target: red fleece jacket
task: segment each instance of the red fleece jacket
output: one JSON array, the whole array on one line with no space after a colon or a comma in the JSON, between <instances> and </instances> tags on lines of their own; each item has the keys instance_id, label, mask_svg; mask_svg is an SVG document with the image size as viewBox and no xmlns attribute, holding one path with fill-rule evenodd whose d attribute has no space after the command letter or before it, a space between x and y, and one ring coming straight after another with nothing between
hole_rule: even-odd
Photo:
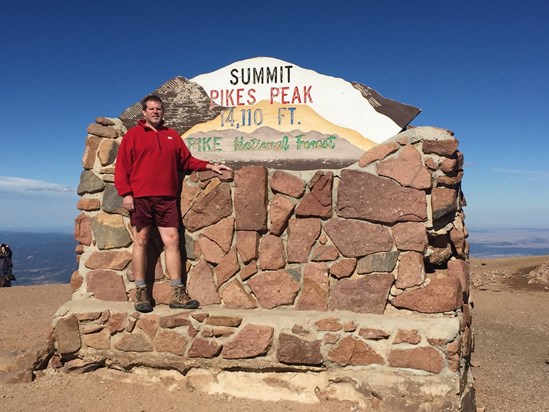
<instances>
[{"instance_id":1,"label":"red fleece jacket","mask_svg":"<svg viewBox=\"0 0 549 412\"><path fill-rule=\"evenodd\" d=\"M137 125L129 130L123 138L118 153L115 168L115 186L120 196L132 195L136 197L165 196L174 197L178 195L179 182L178 171L205 170L208 162L193 157L183 140L174 129L161 126L156 131L147 126L144 120L140 120Z\"/></svg>"}]
</instances>

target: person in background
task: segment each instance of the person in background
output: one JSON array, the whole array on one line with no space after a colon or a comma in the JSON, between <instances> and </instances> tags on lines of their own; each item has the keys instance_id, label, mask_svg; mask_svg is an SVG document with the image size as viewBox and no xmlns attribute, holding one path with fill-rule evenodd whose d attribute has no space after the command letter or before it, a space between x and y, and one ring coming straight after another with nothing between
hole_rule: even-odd
<instances>
[{"instance_id":1,"label":"person in background","mask_svg":"<svg viewBox=\"0 0 549 412\"><path fill-rule=\"evenodd\" d=\"M12 272L13 265L12 260L12 256L13 254L9 245L1 243L0 246L0 277L2 277L0 287L11 287L11 281L15 281L16 279Z\"/></svg>"},{"instance_id":2,"label":"person in background","mask_svg":"<svg viewBox=\"0 0 549 412\"><path fill-rule=\"evenodd\" d=\"M143 119L126 133L121 142L115 165L115 186L119 194L123 199L123 207L129 211L134 240L132 256L132 263L136 286L135 309L140 312L149 312L153 310L145 279L147 263L147 248L152 225L157 227L164 246L166 265L172 285L170 308L194 309L199 307L199 302L189 297L181 277L182 266L179 243L179 231L180 219L178 206L179 176L177 172L211 170L220 174L225 170L231 170L227 165L213 164L193 157L183 140L175 129L168 128L164 123L164 104L160 97L150 94L142 101Z\"/></svg>"}]
</instances>

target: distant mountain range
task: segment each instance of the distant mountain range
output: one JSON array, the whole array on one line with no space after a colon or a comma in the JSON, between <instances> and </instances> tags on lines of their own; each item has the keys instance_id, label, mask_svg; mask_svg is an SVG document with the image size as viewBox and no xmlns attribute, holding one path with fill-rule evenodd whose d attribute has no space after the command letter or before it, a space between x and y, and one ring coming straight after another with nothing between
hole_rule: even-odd
<instances>
[{"instance_id":1,"label":"distant mountain range","mask_svg":"<svg viewBox=\"0 0 549 412\"><path fill-rule=\"evenodd\" d=\"M76 261L75 248L77 244L72 234L62 233L9 232L0 231L0 243L5 243L9 245L13 253L12 259L13 263L13 272L17 280L12 282L12 286L34 285L60 283L69 283L72 273L79 267Z\"/></svg>"},{"instance_id":2,"label":"distant mountain range","mask_svg":"<svg viewBox=\"0 0 549 412\"><path fill-rule=\"evenodd\" d=\"M12 286L35 285L61 283L69 283L72 273L78 269L75 254L75 248L77 244L72 234L57 233L13 232L0 231L0 242L9 244L13 252L13 272L17 279ZM469 231L470 253L471 257L492 258L498 257L517 256L549 255L549 229L517 229L479 230L475 229Z\"/></svg>"}]
</instances>

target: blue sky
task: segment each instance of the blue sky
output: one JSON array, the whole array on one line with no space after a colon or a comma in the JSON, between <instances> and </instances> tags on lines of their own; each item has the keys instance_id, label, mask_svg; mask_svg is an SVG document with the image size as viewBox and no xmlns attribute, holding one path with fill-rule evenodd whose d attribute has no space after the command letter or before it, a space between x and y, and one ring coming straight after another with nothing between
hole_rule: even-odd
<instances>
[{"instance_id":1,"label":"blue sky","mask_svg":"<svg viewBox=\"0 0 549 412\"><path fill-rule=\"evenodd\" d=\"M469 228L549 227L549 179L547 122L549 118L549 1L368 1L279 0L275 2L229 1L186 2L180 1L20 1L2 6L0 88L5 107L0 111L0 230L72 231L78 198L75 192L79 179L87 127L98 116L114 117L174 76L193 77L250 57L275 57L324 74L364 83L389 98L422 108L422 112L412 124L437 126L455 131L466 160L463 188L467 201L466 223Z\"/></svg>"}]
</instances>

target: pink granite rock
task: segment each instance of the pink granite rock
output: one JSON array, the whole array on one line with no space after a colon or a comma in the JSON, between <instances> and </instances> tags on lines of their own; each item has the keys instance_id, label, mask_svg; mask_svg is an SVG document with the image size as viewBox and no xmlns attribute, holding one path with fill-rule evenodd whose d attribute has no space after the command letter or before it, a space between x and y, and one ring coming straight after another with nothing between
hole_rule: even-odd
<instances>
[{"instance_id":1,"label":"pink granite rock","mask_svg":"<svg viewBox=\"0 0 549 412\"><path fill-rule=\"evenodd\" d=\"M385 223L393 223L407 221L425 221L427 217L426 196L424 191L403 187L389 179L358 171L345 169L341 171L341 179L338 187L337 208L337 213L340 217L369 220Z\"/></svg>"},{"instance_id":2,"label":"pink granite rock","mask_svg":"<svg viewBox=\"0 0 549 412\"><path fill-rule=\"evenodd\" d=\"M277 170L273 174L270 181L271 190L276 193L281 193L295 198L299 198L304 195L305 189L305 183L302 179L298 177L282 171Z\"/></svg>"},{"instance_id":3,"label":"pink granite rock","mask_svg":"<svg viewBox=\"0 0 549 412\"><path fill-rule=\"evenodd\" d=\"M309 310L326 311L328 306L329 278L329 272L327 267L325 264L317 263L308 263L303 266L303 284L302 291L296 303L296 309L303 310Z\"/></svg>"},{"instance_id":4,"label":"pink granite rock","mask_svg":"<svg viewBox=\"0 0 549 412\"><path fill-rule=\"evenodd\" d=\"M198 300L203 305L219 304L221 302L213 278L213 273L212 269L205 260L200 260L191 270L189 274L189 279L187 283L187 289L189 294L192 298Z\"/></svg>"},{"instance_id":5,"label":"pink granite rock","mask_svg":"<svg viewBox=\"0 0 549 412\"><path fill-rule=\"evenodd\" d=\"M427 154L433 153L440 156L451 157L454 155L457 150L458 144L458 140L454 138L450 139L444 140L423 140L423 152Z\"/></svg>"},{"instance_id":6,"label":"pink granite rock","mask_svg":"<svg viewBox=\"0 0 549 412\"><path fill-rule=\"evenodd\" d=\"M248 281L248 285L260 303L261 307L269 309L280 306L293 304L298 292L300 288L300 283L299 274L295 273L291 270L281 270L272 272L261 272L255 275Z\"/></svg>"},{"instance_id":7,"label":"pink granite rock","mask_svg":"<svg viewBox=\"0 0 549 412\"><path fill-rule=\"evenodd\" d=\"M438 187L432 189L431 200L433 219L438 219L446 215L457 211L457 191L449 188Z\"/></svg>"},{"instance_id":8,"label":"pink granite rock","mask_svg":"<svg viewBox=\"0 0 549 412\"><path fill-rule=\"evenodd\" d=\"M344 256L349 257L359 257L368 255L373 253L385 251L386 252L391 250L393 246L393 240L387 227L381 225L373 224L357 220L349 220L332 218L329 222L325 224L324 229L335 245ZM288 251L290 251L290 245L288 245Z\"/></svg>"},{"instance_id":9,"label":"pink granite rock","mask_svg":"<svg viewBox=\"0 0 549 412\"><path fill-rule=\"evenodd\" d=\"M403 186L419 189L427 189L431 187L431 174L422 162L420 153L411 145L407 145L399 152L398 157L385 160L377 164L377 169L378 175L388 177L394 179Z\"/></svg>"},{"instance_id":10,"label":"pink granite rock","mask_svg":"<svg viewBox=\"0 0 549 412\"><path fill-rule=\"evenodd\" d=\"M426 229L424 224L420 222L404 222L396 224L392 229L392 232L396 245L399 250L406 250L415 251L423 253L426 249L428 242Z\"/></svg>"},{"instance_id":11,"label":"pink granite rock","mask_svg":"<svg viewBox=\"0 0 549 412\"><path fill-rule=\"evenodd\" d=\"M381 355L377 353L374 349L363 341L353 337L349 336L340 340L336 346L328 352L328 358L333 362L343 366L362 366L374 364L384 365L384 361Z\"/></svg>"},{"instance_id":12,"label":"pink granite rock","mask_svg":"<svg viewBox=\"0 0 549 412\"><path fill-rule=\"evenodd\" d=\"M239 273L240 277L244 282L246 280L258 272L257 264L256 261L252 261L246 265L241 269L240 274Z\"/></svg>"},{"instance_id":13,"label":"pink granite rock","mask_svg":"<svg viewBox=\"0 0 549 412\"><path fill-rule=\"evenodd\" d=\"M224 253L228 253L231 247L233 238L234 228L234 217L228 217L221 220L217 223L204 229L201 234L217 244L223 251Z\"/></svg>"},{"instance_id":14,"label":"pink granite rock","mask_svg":"<svg viewBox=\"0 0 549 412\"><path fill-rule=\"evenodd\" d=\"M357 260L354 258L343 258L331 265L330 270L331 275L339 279L349 277L353 274L357 264Z\"/></svg>"},{"instance_id":15,"label":"pink granite rock","mask_svg":"<svg viewBox=\"0 0 549 412\"><path fill-rule=\"evenodd\" d=\"M218 342L197 337L193 340L188 352L188 358L204 358L209 359L218 356L222 349L222 346Z\"/></svg>"},{"instance_id":16,"label":"pink granite rock","mask_svg":"<svg viewBox=\"0 0 549 412\"><path fill-rule=\"evenodd\" d=\"M92 241L92 236L90 218L87 214L82 213L75 218L74 236L75 240L84 245L90 246Z\"/></svg>"},{"instance_id":17,"label":"pink granite rock","mask_svg":"<svg viewBox=\"0 0 549 412\"><path fill-rule=\"evenodd\" d=\"M321 365L323 362L323 358L320 350L321 348L321 340L308 341L291 334L281 333L278 340L277 357L278 361L288 364L313 365Z\"/></svg>"},{"instance_id":18,"label":"pink granite rock","mask_svg":"<svg viewBox=\"0 0 549 412\"><path fill-rule=\"evenodd\" d=\"M183 326L190 326L191 322L189 319L189 312L181 312L171 315L163 316L158 319L158 324L160 328L169 329L178 327Z\"/></svg>"},{"instance_id":19,"label":"pink granite rock","mask_svg":"<svg viewBox=\"0 0 549 412\"><path fill-rule=\"evenodd\" d=\"M220 295L224 306L228 308L235 309L252 309L258 306L257 302L254 297L247 292L239 281L233 280L226 285L220 292Z\"/></svg>"},{"instance_id":20,"label":"pink granite rock","mask_svg":"<svg viewBox=\"0 0 549 412\"><path fill-rule=\"evenodd\" d=\"M198 240L198 244L205 260L210 263L217 264L222 260L226 253L221 249L217 243L206 237L202 235L199 235Z\"/></svg>"},{"instance_id":21,"label":"pink granite rock","mask_svg":"<svg viewBox=\"0 0 549 412\"><path fill-rule=\"evenodd\" d=\"M284 248L282 240L280 237L272 235L266 235L261 238L260 245L260 268L263 270L273 270L282 269L286 264Z\"/></svg>"},{"instance_id":22,"label":"pink granite rock","mask_svg":"<svg viewBox=\"0 0 549 412\"><path fill-rule=\"evenodd\" d=\"M338 318L325 318L319 320L315 322L315 326L318 331L328 331L335 332L340 331L343 327L343 326L340 319Z\"/></svg>"},{"instance_id":23,"label":"pink granite rock","mask_svg":"<svg viewBox=\"0 0 549 412\"><path fill-rule=\"evenodd\" d=\"M231 249L221 260L215 269L216 285L220 286L233 276L240 270L240 266L238 262L236 249Z\"/></svg>"},{"instance_id":24,"label":"pink granite rock","mask_svg":"<svg viewBox=\"0 0 549 412\"><path fill-rule=\"evenodd\" d=\"M358 332L358 335L366 339L378 340L385 339L389 338L390 334L390 333L380 329L370 328L360 328Z\"/></svg>"},{"instance_id":25,"label":"pink granite rock","mask_svg":"<svg viewBox=\"0 0 549 412\"><path fill-rule=\"evenodd\" d=\"M427 347L417 347L409 349L394 349L389 352L388 359L390 366L400 368L408 368L428 371L434 373L441 373L443 366L443 360L442 355L434 348L429 346Z\"/></svg>"},{"instance_id":26,"label":"pink granite rock","mask_svg":"<svg viewBox=\"0 0 549 412\"><path fill-rule=\"evenodd\" d=\"M347 310L355 312L364 313L383 314L386 304L390 289L395 278L390 274L382 274L380 275L367 275L357 279L345 279L339 280L336 284L331 287L330 308L333 310Z\"/></svg>"},{"instance_id":27,"label":"pink granite rock","mask_svg":"<svg viewBox=\"0 0 549 412\"><path fill-rule=\"evenodd\" d=\"M94 251L88 258L85 263L85 266L90 269L110 269L119 271L124 269L132 260L132 256L130 252L124 251Z\"/></svg>"},{"instance_id":28,"label":"pink granite rock","mask_svg":"<svg viewBox=\"0 0 549 412\"><path fill-rule=\"evenodd\" d=\"M151 352L153 349L152 342L145 334L137 332L132 333L124 333L119 340L114 343L113 346L116 349L125 352Z\"/></svg>"},{"instance_id":29,"label":"pink granite rock","mask_svg":"<svg viewBox=\"0 0 549 412\"><path fill-rule=\"evenodd\" d=\"M280 236L285 230L288 224L288 221L293 212L295 206L289 199L282 195L279 194L275 195L270 203L269 215L270 223L270 232L275 235Z\"/></svg>"},{"instance_id":30,"label":"pink granite rock","mask_svg":"<svg viewBox=\"0 0 549 412\"><path fill-rule=\"evenodd\" d=\"M425 268L423 255L417 252L408 252L401 255L398 270L397 279L395 285L398 289L403 289L423 284L425 277Z\"/></svg>"},{"instance_id":31,"label":"pink granite rock","mask_svg":"<svg viewBox=\"0 0 549 412\"><path fill-rule=\"evenodd\" d=\"M339 250L333 245L319 245L313 249L311 257L311 261L322 262L328 262L337 260L339 256Z\"/></svg>"},{"instance_id":32,"label":"pink granite rock","mask_svg":"<svg viewBox=\"0 0 549 412\"><path fill-rule=\"evenodd\" d=\"M60 318L55 325L54 334L57 347L57 351L61 354L65 354L75 352L79 350L81 346L81 341L77 316L73 314L71 315Z\"/></svg>"},{"instance_id":33,"label":"pink granite rock","mask_svg":"<svg viewBox=\"0 0 549 412\"><path fill-rule=\"evenodd\" d=\"M392 302L393 306L424 313L438 313L456 310L463 305L462 289L459 279L449 277L444 278L432 279L430 283L427 287L411 291L406 291L394 298Z\"/></svg>"},{"instance_id":34,"label":"pink granite rock","mask_svg":"<svg viewBox=\"0 0 549 412\"><path fill-rule=\"evenodd\" d=\"M185 352L187 341L181 334L174 331L166 330L160 330L156 335L153 341L153 347L156 352L165 352L174 354L180 356L184 356Z\"/></svg>"},{"instance_id":35,"label":"pink granite rock","mask_svg":"<svg viewBox=\"0 0 549 412\"><path fill-rule=\"evenodd\" d=\"M371 149L365 152L362 156L359 161L359 166L364 167L376 161L383 159L387 156L397 151L401 147L394 140L390 140L382 144L378 145Z\"/></svg>"},{"instance_id":36,"label":"pink granite rock","mask_svg":"<svg viewBox=\"0 0 549 412\"><path fill-rule=\"evenodd\" d=\"M86 277L87 279L87 291L93 294L96 299L108 301L127 301L126 291L122 277L115 272L110 270L94 270L87 273Z\"/></svg>"},{"instance_id":37,"label":"pink granite rock","mask_svg":"<svg viewBox=\"0 0 549 412\"><path fill-rule=\"evenodd\" d=\"M448 275L459 280L463 291L468 295L470 291L470 263L461 259L453 259L448 261Z\"/></svg>"},{"instance_id":38,"label":"pink granite rock","mask_svg":"<svg viewBox=\"0 0 549 412\"><path fill-rule=\"evenodd\" d=\"M248 324L240 330L240 332L230 341L226 344L222 351L222 355L224 359L241 359L252 358L266 354L272 344L272 340L274 331L272 327L268 326Z\"/></svg>"},{"instance_id":39,"label":"pink granite rock","mask_svg":"<svg viewBox=\"0 0 549 412\"><path fill-rule=\"evenodd\" d=\"M235 185L234 204L236 219L236 228L239 230L255 230L259 231L267 229L267 169L263 166L245 166L235 172Z\"/></svg>"},{"instance_id":40,"label":"pink granite rock","mask_svg":"<svg viewBox=\"0 0 549 412\"><path fill-rule=\"evenodd\" d=\"M392 344L407 343L415 345L421 342L421 337L419 334L417 329L399 329Z\"/></svg>"},{"instance_id":41,"label":"pink granite rock","mask_svg":"<svg viewBox=\"0 0 549 412\"><path fill-rule=\"evenodd\" d=\"M87 131L87 132L96 136L103 137L111 139L115 139L120 136L118 136L118 132L114 128L94 123L93 123L88 126Z\"/></svg>"},{"instance_id":42,"label":"pink granite rock","mask_svg":"<svg viewBox=\"0 0 549 412\"><path fill-rule=\"evenodd\" d=\"M288 259L288 263L302 263L307 261L309 254L314 243L319 237L321 229L321 219L313 218L300 219L294 218L289 221L287 249Z\"/></svg>"},{"instance_id":43,"label":"pink granite rock","mask_svg":"<svg viewBox=\"0 0 549 412\"><path fill-rule=\"evenodd\" d=\"M254 231L236 231L236 247L241 259L244 263L248 263L254 259L258 259L259 249L259 234Z\"/></svg>"},{"instance_id":44,"label":"pink granite rock","mask_svg":"<svg viewBox=\"0 0 549 412\"><path fill-rule=\"evenodd\" d=\"M318 171L312 179L310 192L306 194L296 208L295 211L296 216L301 217L313 217L328 218L332 216L332 199L333 173L329 172L325 173Z\"/></svg>"},{"instance_id":45,"label":"pink granite rock","mask_svg":"<svg viewBox=\"0 0 549 412\"><path fill-rule=\"evenodd\" d=\"M183 219L183 223L186 229L192 232L216 223L232 214L232 207L231 190L228 183L221 183L213 188L211 191L205 191L201 193L195 201L192 206Z\"/></svg>"},{"instance_id":46,"label":"pink granite rock","mask_svg":"<svg viewBox=\"0 0 549 412\"><path fill-rule=\"evenodd\" d=\"M80 198L77 204L77 208L78 210L91 211L99 210L101 205L101 201L98 199L94 199Z\"/></svg>"},{"instance_id":47,"label":"pink granite rock","mask_svg":"<svg viewBox=\"0 0 549 412\"><path fill-rule=\"evenodd\" d=\"M97 150L101 141L101 138L96 136L87 136L85 148L82 160L82 164L84 169L89 170L93 168L95 161L97 157Z\"/></svg>"}]
</instances>

